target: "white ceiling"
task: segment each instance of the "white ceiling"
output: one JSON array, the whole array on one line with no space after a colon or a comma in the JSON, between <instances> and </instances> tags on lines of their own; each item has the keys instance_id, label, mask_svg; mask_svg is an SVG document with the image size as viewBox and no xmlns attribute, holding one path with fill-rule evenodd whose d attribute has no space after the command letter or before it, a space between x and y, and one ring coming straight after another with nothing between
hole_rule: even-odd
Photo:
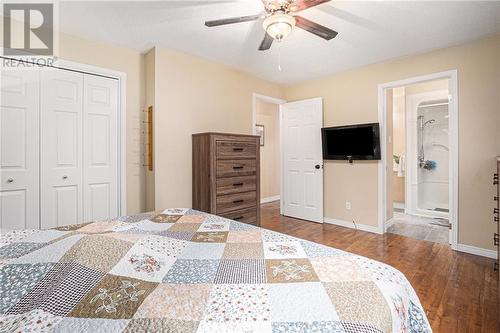
<instances>
[{"instance_id":1,"label":"white ceiling","mask_svg":"<svg viewBox=\"0 0 500 333\"><path fill-rule=\"evenodd\" d=\"M438 2L412 1L384 2L333 1L303 11L300 15L338 31L339 35L330 42L296 28L279 46L276 42L269 51L256 51L264 33L260 21L242 23L210 28L204 26L203 21L259 13L263 8L260 0L232 1L182 1L132 2L64 2L60 4L60 29L68 33L145 51L154 46L177 50L225 64L271 81L289 84L381 61L456 44L500 32L500 2ZM277 68L280 52L282 71Z\"/></svg>"}]
</instances>

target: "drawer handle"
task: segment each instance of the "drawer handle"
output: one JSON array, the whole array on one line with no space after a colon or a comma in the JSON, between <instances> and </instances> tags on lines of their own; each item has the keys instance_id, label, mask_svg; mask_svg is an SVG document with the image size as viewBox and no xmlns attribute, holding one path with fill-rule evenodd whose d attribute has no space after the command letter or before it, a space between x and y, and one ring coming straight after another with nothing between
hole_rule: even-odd
<instances>
[{"instance_id":1,"label":"drawer handle","mask_svg":"<svg viewBox=\"0 0 500 333\"><path fill-rule=\"evenodd\" d=\"M242 148L233 148L233 152L234 150L235 152L237 151L241 151L245 150Z\"/></svg>"},{"instance_id":2,"label":"drawer handle","mask_svg":"<svg viewBox=\"0 0 500 333\"><path fill-rule=\"evenodd\" d=\"M239 186L243 186L243 183L234 183L233 186L238 187Z\"/></svg>"},{"instance_id":3,"label":"drawer handle","mask_svg":"<svg viewBox=\"0 0 500 333\"><path fill-rule=\"evenodd\" d=\"M245 167L243 166L233 166L234 171L235 170L242 169Z\"/></svg>"},{"instance_id":4,"label":"drawer handle","mask_svg":"<svg viewBox=\"0 0 500 333\"><path fill-rule=\"evenodd\" d=\"M233 203L235 204L244 202L244 200L242 199L238 199L240 200L234 200Z\"/></svg>"},{"instance_id":5,"label":"drawer handle","mask_svg":"<svg viewBox=\"0 0 500 333\"><path fill-rule=\"evenodd\" d=\"M8 180L7 178L7 183L13 183L14 181L14 179L13 178L9 178Z\"/></svg>"},{"instance_id":6,"label":"drawer handle","mask_svg":"<svg viewBox=\"0 0 500 333\"><path fill-rule=\"evenodd\" d=\"M233 218L233 220L240 220L244 218L244 216L240 216Z\"/></svg>"}]
</instances>

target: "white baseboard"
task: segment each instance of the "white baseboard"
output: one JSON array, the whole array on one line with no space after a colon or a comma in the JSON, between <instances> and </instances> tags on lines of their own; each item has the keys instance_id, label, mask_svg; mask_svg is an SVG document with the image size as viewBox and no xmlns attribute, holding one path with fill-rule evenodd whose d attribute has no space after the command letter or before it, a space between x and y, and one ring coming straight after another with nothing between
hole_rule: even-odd
<instances>
[{"instance_id":1,"label":"white baseboard","mask_svg":"<svg viewBox=\"0 0 500 333\"><path fill-rule=\"evenodd\" d=\"M265 198L261 198L261 199L260 203L262 204L271 202L280 200L280 195L276 195L276 196L267 197Z\"/></svg>"},{"instance_id":2,"label":"white baseboard","mask_svg":"<svg viewBox=\"0 0 500 333\"><path fill-rule=\"evenodd\" d=\"M497 259L498 255L497 251L495 250L491 250L477 247L469 245L463 244L457 244L456 249L457 251L476 255L490 258L495 259Z\"/></svg>"},{"instance_id":3,"label":"white baseboard","mask_svg":"<svg viewBox=\"0 0 500 333\"><path fill-rule=\"evenodd\" d=\"M332 224L340 226L363 231L370 232L378 234L382 234L379 230L378 226L373 226L362 224L356 223L355 225L353 222L325 217L324 218L324 222L330 224Z\"/></svg>"},{"instance_id":4,"label":"white baseboard","mask_svg":"<svg viewBox=\"0 0 500 333\"><path fill-rule=\"evenodd\" d=\"M385 223L385 226L386 230L392 225L394 224L394 220L392 217L390 220Z\"/></svg>"}]
</instances>

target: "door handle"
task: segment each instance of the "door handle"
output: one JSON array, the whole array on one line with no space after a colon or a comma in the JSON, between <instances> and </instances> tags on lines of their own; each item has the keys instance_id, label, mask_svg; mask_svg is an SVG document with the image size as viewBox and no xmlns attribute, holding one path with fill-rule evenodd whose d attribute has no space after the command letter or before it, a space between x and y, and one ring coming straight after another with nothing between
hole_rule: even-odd
<instances>
[{"instance_id":1,"label":"door handle","mask_svg":"<svg viewBox=\"0 0 500 333\"><path fill-rule=\"evenodd\" d=\"M315 164L315 169L320 169L321 167L318 163L316 166Z\"/></svg>"}]
</instances>

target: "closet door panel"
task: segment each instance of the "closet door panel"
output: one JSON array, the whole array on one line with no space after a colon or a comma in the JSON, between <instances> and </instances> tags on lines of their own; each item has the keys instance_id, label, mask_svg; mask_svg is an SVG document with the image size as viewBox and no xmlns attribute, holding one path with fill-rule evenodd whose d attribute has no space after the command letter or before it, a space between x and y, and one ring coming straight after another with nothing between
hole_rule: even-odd
<instances>
[{"instance_id":1,"label":"closet door panel","mask_svg":"<svg viewBox=\"0 0 500 333\"><path fill-rule=\"evenodd\" d=\"M0 230L7 230L33 228L39 228L39 153L38 146L39 124L39 72L35 70L2 70L0 77Z\"/></svg>"},{"instance_id":2,"label":"closet door panel","mask_svg":"<svg viewBox=\"0 0 500 333\"><path fill-rule=\"evenodd\" d=\"M118 130L117 126L118 116L118 80L90 75L85 75L84 80L84 126L85 130L84 141L84 200L85 204L84 215L86 221L115 218L118 214L118 201L117 190L118 168L117 160L118 156Z\"/></svg>"},{"instance_id":3,"label":"closet door panel","mask_svg":"<svg viewBox=\"0 0 500 333\"><path fill-rule=\"evenodd\" d=\"M82 147L83 143L83 74L61 70L44 70L42 74L41 87L41 185L41 211L42 227L47 228L83 222L83 195L82 191L83 173Z\"/></svg>"}]
</instances>

